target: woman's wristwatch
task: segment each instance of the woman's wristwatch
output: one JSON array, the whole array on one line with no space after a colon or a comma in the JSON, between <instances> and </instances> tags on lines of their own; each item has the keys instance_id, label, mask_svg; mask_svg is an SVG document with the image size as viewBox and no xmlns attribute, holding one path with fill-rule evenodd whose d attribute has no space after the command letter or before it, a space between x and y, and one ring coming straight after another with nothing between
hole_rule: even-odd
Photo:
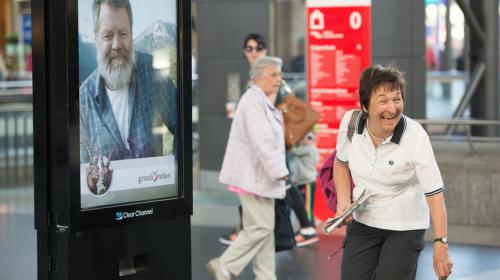
<instances>
[{"instance_id":1,"label":"woman's wristwatch","mask_svg":"<svg viewBox=\"0 0 500 280\"><path fill-rule=\"evenodd\" d=\"M439 242L446 244L448 244L448 242L447 237L438 237L440 238L435 238L434 241L434 243Z\"/></svg>"}]
</instances>

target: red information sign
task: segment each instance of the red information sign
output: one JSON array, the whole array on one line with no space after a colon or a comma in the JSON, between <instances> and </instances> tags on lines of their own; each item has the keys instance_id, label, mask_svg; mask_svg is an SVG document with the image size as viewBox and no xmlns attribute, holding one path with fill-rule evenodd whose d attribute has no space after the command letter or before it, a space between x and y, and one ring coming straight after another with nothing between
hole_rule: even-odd
<instances>
[{"instance_id":1,"label":"red information sign","mask_svg":"<svg viewBox=\"0 0 500 280\"><path fill-rule=\"evenodd\" d=\"M317 136L317 144L320 155L320 165L336 145L339 124L344 113L350 109L359 108L358 84L360 75L363 69L371 64L371 37L370 0L308 0L307 4L308 26L308 46L307 50L308 66L308 90L310 103L322 116L319 122ZM321 219L331 215L325 207L324 198L319 190L316 194L317 200L315 214Z\"/></svg>"}]
</instances>

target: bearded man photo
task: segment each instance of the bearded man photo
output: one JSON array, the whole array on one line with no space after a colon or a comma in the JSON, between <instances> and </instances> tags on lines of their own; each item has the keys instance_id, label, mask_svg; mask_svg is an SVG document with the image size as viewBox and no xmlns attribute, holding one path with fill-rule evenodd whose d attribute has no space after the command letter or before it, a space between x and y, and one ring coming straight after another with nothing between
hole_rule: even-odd
<instances>
[{"instance_id":1,"label":"bearded man photo","mask_svg":"<svg viewBox=\"0 0 500 280\"><path fill-rule=\"evenodd\" d=\"M153 57L149 54L134 50L132 35L133 16L129 0L94 0L92 5L95 42L98 66L80 86L80 163L88 163L95 154L111 155L109 159L115 160L141 158L161 156L163 149L161 141L155 140L155 131L161 130L163 123L174 137L173 144L174 155L177 144L177 90L170 78L153 67Z\"/></svg>"}]
</instances>

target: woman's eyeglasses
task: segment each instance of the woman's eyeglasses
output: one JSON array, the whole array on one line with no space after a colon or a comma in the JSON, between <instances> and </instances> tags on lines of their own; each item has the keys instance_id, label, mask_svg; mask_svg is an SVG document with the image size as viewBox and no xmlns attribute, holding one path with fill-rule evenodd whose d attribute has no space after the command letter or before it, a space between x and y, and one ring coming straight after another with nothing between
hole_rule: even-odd
<instances>
[{"instance_id":1,"label":"woman's eyeglasses","mask_svg":"<svg viewBox=\"0 0 500 280\"><path fill-rule=\"evenodd\" d=\"M254 50L258 52L260 52L264 50L265 49L264 46L260 45L259 45L255 47L249 46L248 45L244 47L244 51L248 53L250 53L254 51Z\"/></svg>"}]
</instances>

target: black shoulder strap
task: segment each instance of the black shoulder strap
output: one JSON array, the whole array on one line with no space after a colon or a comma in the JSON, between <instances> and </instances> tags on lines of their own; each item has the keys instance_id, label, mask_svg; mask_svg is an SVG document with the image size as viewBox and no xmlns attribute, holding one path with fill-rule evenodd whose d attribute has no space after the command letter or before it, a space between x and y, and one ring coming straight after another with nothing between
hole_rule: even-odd
<instances>
[{"instance_id":1,"label":"black shoulder strap","mask_svg":"<svg viewBox=\"0 0 500 280\"><path fill-rule=\"evenodd\" d=\"M361 110L354 110L351 116L348 126L348 127L347 135L350 143L352 140L353 135L356 129L356 125L358 117L361 112Z\"/></svg>"}]
</instances>

